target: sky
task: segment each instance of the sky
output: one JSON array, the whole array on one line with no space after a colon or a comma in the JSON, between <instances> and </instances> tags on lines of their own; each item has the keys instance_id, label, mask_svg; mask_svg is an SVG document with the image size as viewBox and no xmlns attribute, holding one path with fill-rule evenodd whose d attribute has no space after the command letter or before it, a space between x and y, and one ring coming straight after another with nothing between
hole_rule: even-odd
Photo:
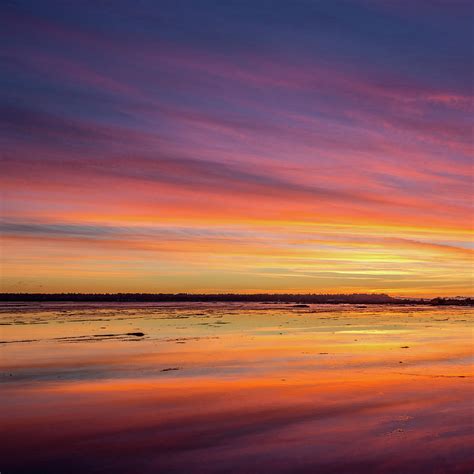
<instances>
[{"instance_id":1,"label":"sky","mask_svg":"<svg viewBox=\"0 0 474 474\"><path fill-rule=\"evenodd\" d=\"M6 1L0 6L1 55L0 90L1 188L0 211L2 292L306 292L323 293L382 292L401 296L473 295L472 79L472 2L461 0L321 0L257 0Z\"/></svg>"}]
</instances>

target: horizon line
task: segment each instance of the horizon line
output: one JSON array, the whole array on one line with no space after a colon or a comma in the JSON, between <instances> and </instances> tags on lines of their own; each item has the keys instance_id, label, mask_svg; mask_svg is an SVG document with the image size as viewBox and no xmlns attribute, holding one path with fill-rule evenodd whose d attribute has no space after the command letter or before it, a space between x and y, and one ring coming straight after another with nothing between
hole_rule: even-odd
<instances>
[{"instance_id":1,"label":"horizon line","mask_svg":"<svg viewBox=\"0 0 474 474\"><path fill-rule=\"evenodd\" d=\"M272 293L268 292L244 293L225 292L215 293L181 292L172 293L168 292L151 293L147 292L68 292L0 292L0 301L11 300L20 301L19 298L38 299L45 301L49 298L66 301L66 298L78 299L85 298L92 298L97 301L101 298L111 300L115 298L133 298L148 299L152 298L170 301L191 300L195 298L208 300L223 300L232 301L231 298L236 298L236 302L255 299L261 300L268 299L274 301L287 299L290 303L292 299L298 300L307 299L321 299L329 301L332 299L347 300L351 302L362 298L368 302L391 302L410 301L427 302L439 300L452 301L472 300L473 296L460 295L452 296L445 296L439 295L430 297L422 296L395 296L385 293Z\"/></svg>"}]
</instances>

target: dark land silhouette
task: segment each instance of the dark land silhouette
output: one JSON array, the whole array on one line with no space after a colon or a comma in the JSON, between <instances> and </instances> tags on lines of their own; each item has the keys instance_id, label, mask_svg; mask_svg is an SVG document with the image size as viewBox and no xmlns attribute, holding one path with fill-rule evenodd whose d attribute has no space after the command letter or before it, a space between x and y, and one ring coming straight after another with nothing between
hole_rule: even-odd
<instances>
[{"instance_id":1,"label":"dark land silhouette","mask_svg":"<svg viewBox=\"0 0 474 474\"><path fill-rule=\"evenodd\" d=\"M353 294L246 294L229 293L223 294L165 293L149 293L0 293L0 301L7 302L250 302L273 303L292 303L300 305L307 304L397 304L416 305L420 304L470 306L474 305L474 299L461 297L450 298L438 297L430 299L422 298L402 298L392 297L386 294L365 294L361 293Z\"/></svg>"}]
</instances>

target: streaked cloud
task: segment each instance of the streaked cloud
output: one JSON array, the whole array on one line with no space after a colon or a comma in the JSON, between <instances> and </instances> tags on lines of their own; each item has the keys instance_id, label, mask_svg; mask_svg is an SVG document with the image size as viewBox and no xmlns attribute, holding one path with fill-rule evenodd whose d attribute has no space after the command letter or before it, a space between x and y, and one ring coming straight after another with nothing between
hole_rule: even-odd
<instances>
[{"instance_id":1,"label":"streaked cloud","mask_svg":"<svg viewBox=\"0 0 474 474\"><path fill-rule=\"evenodd\" d=\"M5 32L11 39L2 50L6 70L1 80L0 121L2 128L2 243L5 289L37 291L39 279L47 290L124 290L142 286L143 291L280 290L310 291L382 289L400 294L470 293L472 190L472 57L468 3L457 2L448 8L439 2L417 2L415 7L368 1L275 3L270 7L243 2L239 5L185 2L181 8L169 1L143 5L147 14L124 1L112 7L87 1L80 8L51 0L40 5L23 0L5 6ZM98 272L103 277L89 280L84 276Z\"/></svg>"}]
</instances>

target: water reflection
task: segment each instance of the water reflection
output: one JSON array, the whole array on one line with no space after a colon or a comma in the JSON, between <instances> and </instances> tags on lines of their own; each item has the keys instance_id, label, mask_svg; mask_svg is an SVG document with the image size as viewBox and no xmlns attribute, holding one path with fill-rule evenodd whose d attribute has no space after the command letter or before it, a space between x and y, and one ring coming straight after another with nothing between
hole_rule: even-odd
<instances>
[{"instance_id":1,"label":"water reflection","mask_svg":"<svg viewBox=\"0 0 474 474\"><path fill-rule=\"evenodd\" d=\"M2 429L0 448L3 472L164 472L168 473L331 472L471 472L473 464L472 448L472 310L466 308L314 306L304 309L262 304L93 306L59 304L38 306L2 307L0 337Z\"/></svg>"}]
</instances>

